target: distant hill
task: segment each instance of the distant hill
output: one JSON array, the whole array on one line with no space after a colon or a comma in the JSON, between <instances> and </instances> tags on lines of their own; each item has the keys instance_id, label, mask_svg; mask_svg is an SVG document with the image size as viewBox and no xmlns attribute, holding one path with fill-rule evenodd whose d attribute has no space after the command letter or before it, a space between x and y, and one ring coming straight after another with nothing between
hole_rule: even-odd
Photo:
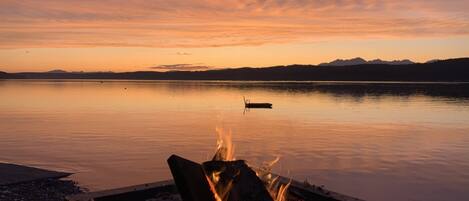
<instances>
[{"instance_id":1,"label":"distant hill","mask_svg":"<svg viewBox=\"0 0 469 201\"><path fill-rule=\"evenodd\" d=\"M248 80L271 81L414 81L418 82L425 81L444 81L448 82L459 81L465 81L469 82L469 58L461 58L457 59L442 60L429 63L422 63L402 65L378 64L359 64L351 66L327 66L305 65L298 65L280 66L261 68L251 68L247 67L243 68L200 71L181 71L159 72L152 71L130 72L115 73L109 72L93 72L43 73L13 73L7 74L7 78L26 79L121 79L148 80Z\"/></svg>"},{"instance_id":2,"label":"distant hill","mask_svg":"<svg viewBox=\"0 0 469 201\"><path fill-rule=\"evenodd\" d=\"M430 60L424 63L432 63L437 62L442 60L436 59L432 59L434 60Z\"/></svg>"},{"instance_id":3,"label":"distant hill","mask_svg":"<svg viewBox=\"0 0 469 201\"><path fill-rule=\"evenodd\" d=\"M351 59L346 60L348 59L342 60L344 59L338 59L328 63L322 63L318 65L321 66L351 66L356 65L375 64L396 65L404 65L415 64L415 62L413 62L407 59L406 60L402 60L386 61L378 59L367 61L359 57Z\"/></svg>"},{"instance_id":4,"label":"distant hill","mask_svg":"<svg viewBox=\"0 0 469 201\"><path fill-rule=\"evenodd\" d=\"M9 74L5 72L1 71L0 72L0 79L6 79L14 77Z\"/></svg>"}]
</instances>

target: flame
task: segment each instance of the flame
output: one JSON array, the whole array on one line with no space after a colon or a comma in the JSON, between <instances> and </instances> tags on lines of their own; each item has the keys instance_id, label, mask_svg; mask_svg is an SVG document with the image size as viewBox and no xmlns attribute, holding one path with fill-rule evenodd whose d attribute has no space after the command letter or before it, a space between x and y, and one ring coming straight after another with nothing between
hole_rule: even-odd
<instances>
[{"instance_id":1,"label":"flame","mask_svg":"<svg viewBox=\"0 0 469 201\"><path fill-rule=\"evenodd\" d=\"M215 200L218 201L226 201L228 198L229 192L232 187L233 183L231 180L226 186L220 187L219 185L217 188L217 184L220 178L219 176L221 172L216 172L218 173L214 173L211 175L206 177L209 182L210 187L212 192L213 192Z\"/></svg>"},{"instance_id":2,"label":"flame","mask_svg":"<svg viewBox=\"0 0 469 201\"><path fill-rule=\"evenodd\" d=\"M291 181L289 183L280 185L279 176L273 177L271 172L273 167L281 158L277 156L274 160L270 161L264 162L260 168L252 168L255 170L256 174L264 183L266 188L269 192L274 201L286 201L287 190L290 185ZM217 137L217 147L216 152L212 160L227 161L235 161L234 152L234 146L232 140L232 134L231 130L227 131L219 127L216 127ZM233 181L230 181L226 184L222 185L218 185L220 180L220 175L223 171L215 172L207 176L209 182L213 192L214 192L216 201L225 201L228 199L229 193L233 185Z\"/></svg>"},{"instance_id":3,"label":"flame","mask_svg":"<svg viewBox=\"0 0 469 201\"><path fill-rule=\"evenodd\" d=\"M264 183L267 189L272 197L275 201L286 201L287 190L291 183L291 181L286 184L281 184L280 186L279 176L273 177L271 172L274 165L281 159L278 155L274 160L265 162L263 164L259 169L257 169L256 173L258 176Z\"/></svg>"},{"instance_id":4,"label":"flame","mask_svg":"<svg viewBox=\"0 0 469 201\"><path fill-rule=\"evenodd\" d=\"M275 197L273 197L275 201L286 201L287 196L287 192L289 185L290 187L291 181L290 179L289 183L288 183L285 185L282 184L279 188Z\"/></svg>"},{"instance_id":5,"label":"flame","mask_svg":"<svg viewBox=\"0 0 469 201\"><path fill-rule=\"evenodd\" d=\"M217 137L217 145L216 152L212 160L221 161L235 161L234 152L234 146L232 142L232 135L231 130L227 131L220 127L216 127ZM228 181L228 183L223 185L218 185L220 181L220 174L224 171L222 170L218 172L214 172L207 176L209 183L216 200L219 201L225 201L228 199L229 193L233 185L233 181Z\"/></svg>"},{"instance_id":6,"label":"flame","mask_svg":"<svg viewBox=\"0 0 469 201\"><path fill-rule=\"evenodd\" d=\"M273 166L280 160L280 157L277 156L274 160L265 162L264 161L262 165L260 168L256 169L256 173L259 178L264 182L267 188L268 189L272 189L278 178L279 177L272 178L272 174L271 174Z\"/></svg>"},{"instance_id":7,"label":"flame","mask_svg":"<svg viewBox=\"0 0 469 201\"><path fill-rule=\"evenodd\" d=\"M227 132L223 129L219 127L216 127L216 131L218 135L217 142L217 148L216 153L213 159L214 160L227 161L231 161L235 160L234 153L234 146L232 142L232 135L231 130Z\"/></svg>"}]
</instances>

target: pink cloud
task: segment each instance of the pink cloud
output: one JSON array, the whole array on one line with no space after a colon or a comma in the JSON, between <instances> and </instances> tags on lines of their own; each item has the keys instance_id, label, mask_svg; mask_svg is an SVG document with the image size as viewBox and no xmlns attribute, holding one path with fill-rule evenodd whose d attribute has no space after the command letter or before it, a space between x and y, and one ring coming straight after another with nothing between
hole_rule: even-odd
<instances>
[{"instance_id":1,"label":"pink cloud","mask_svg":"<svg viewBox=\"0 0 469 201\"><path fill-rule=\"evenodd\" d=\"M44 0L40 1L30 0L21 1L5 0L0 3L0 48L68 47L207 47L253 45L319 40L333 38L390 38L447 37L469 35L469 2L465 0L446 1L442 0L405 0L401 1L381 0L343 0L333 1L311 0L199 0L174 0L170 1L160 0L149 1L137 0L84 0L80 1L68 0Z\"/></svg>"}]
</instances>

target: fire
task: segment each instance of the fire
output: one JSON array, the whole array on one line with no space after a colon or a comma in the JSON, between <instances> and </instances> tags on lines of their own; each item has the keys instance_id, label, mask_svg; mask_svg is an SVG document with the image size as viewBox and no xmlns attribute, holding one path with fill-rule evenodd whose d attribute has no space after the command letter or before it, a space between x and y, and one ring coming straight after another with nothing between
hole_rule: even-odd
<instances>
[{"instance_id":1,"label":"fire","mask_svg":"<svg viewBox=\"0 0 469 201\"><path fill-rule=\"evenodd\" d=\"M273 167L280 159L280 157L276 157L273 161L264 162L260 168L250 168L255 170L256 174L264 183L266 188L269 192L274 201L286 201L287 194L287 190L291 182L285 185L284 184L280 185L279 177L273 177L271 172ZM232 142L232 135L231 131L227 131L217 126L216 131L218 136L217 143L217 147L216 152L212 160L219 161L235 161L234 152L234 146ZM226 184L222 186L219 185L220 175L223 171L215 172L209 175L208 178L210 184L215 193L216 201L226 201L228 198L230 190L232 187L233 181L231 181Z\"/></svg>"},{"instance_id":2,"label":"fire","mask_svg":"<svg viewBox=\"0 0 469 201\"><path fill-rule=\"evenodd\" d=\"M213 160L228 161L233 161L235 160L234 153L234 146L232 142L232 135L231 130L227 132L223 129L219 127L216 127L216 131L218 136L217 143L217 149L214 157Z\"/></svg>"},{"instance_id":3,"label":"fire","mask_svg":"<svg viewBox=\"0 0 469 201\"><path fill-rule=\"evenodd\" d=\"M220 176L219 176L221 172L216 172L218 173L214 173L209 176L207 176L207 181L208 179L211 190L214 194L216 201L226 201L228 198L229 192L232 187L233 182L231 181L225 186L217 188L217 184L220 178Z\"/></svg>"},{"instance_id":4,"label":"fire","mask_svg":"<svg viewBox=\"0 0 469 201\"><path fill-rule=\"evenodd\" d=\"M281 159L278 155L274 160L265 162L263 164L259 169L256 169L256 173L261 180L265 183L267 189L275 201L286 201L286 196L287 190L290 185L291 181L287 184L281 184L279 187L279 178L278 176L274 177L272 175L272 169L275 164Z\"/></svg>"},{"instance_id":5,"label":"fire","mask_svg":"<svg viewBox=\"0 0 469 201\"><path fill-rule=\"evenodd\" d=\"M291 182L291 180L289 183L285 185L281 185L278 190L276 196L274 197L275 201L286 201L288 187L290 186Z\"/></svg>"}]
</instances>

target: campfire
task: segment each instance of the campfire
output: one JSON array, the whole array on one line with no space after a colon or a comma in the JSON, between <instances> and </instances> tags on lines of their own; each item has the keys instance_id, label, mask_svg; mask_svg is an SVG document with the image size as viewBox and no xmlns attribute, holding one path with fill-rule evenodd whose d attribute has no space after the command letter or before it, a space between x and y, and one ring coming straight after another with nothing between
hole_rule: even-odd
<instances>
[{"instance_id":1,"label":"campfire","mask_svg":"<svg viewBox=\"0 0 469 201\"><path fill-rule=\"evenodd\" d=\"M225 132L221 129L217 128L218 137L217 144L217 149L212 159L201 164L189 160L173 154L168 160L169 165L176 185L181 196L184 201L286 201L286 196L289 184L279 184L278 177L274 177L271 172L273 165L280 159L278 158L270 162L266 162L262 167L255 168L250 166L243 160L236 160L234 154L234 146L231 139L231 132Z\"/></svg>"}]
</instances>

